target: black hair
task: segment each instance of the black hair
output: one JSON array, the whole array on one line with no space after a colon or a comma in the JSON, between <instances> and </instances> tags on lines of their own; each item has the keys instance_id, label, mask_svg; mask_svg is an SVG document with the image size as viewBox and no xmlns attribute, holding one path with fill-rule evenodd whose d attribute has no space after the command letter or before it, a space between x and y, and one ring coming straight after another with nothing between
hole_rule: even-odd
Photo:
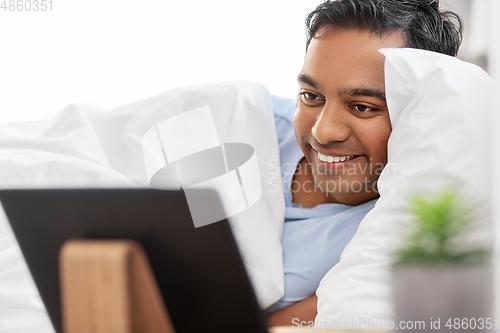
<instances>
[{"instance_id":1,"label":"black hair","mask_svg":"<svg viewBox=\"0 0 500 333\"><path fill-rule=\"evenodd\" d=\"M455 56L462 41L462 20L456 13L449 11L439 11L439 0L327 0L306 16L307 36L306 50L319 29L324 26L328 26L351 29L369 30L381 36L390 32L399 31L406 36L407 47L428 50Z\"/></svg>"}]
</instances>

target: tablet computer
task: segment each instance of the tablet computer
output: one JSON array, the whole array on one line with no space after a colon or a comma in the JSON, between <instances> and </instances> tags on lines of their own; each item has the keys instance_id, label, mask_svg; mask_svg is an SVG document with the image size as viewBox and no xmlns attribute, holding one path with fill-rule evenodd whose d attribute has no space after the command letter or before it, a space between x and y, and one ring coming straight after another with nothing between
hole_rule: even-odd
<instances>
[{"instance_id":1,"label":"tablet computer","mask_svg":"<svg viewBox=\"0 0 500 333\"><path fill-rule=\"evenodd\" d=\"M21 190L0 190L0 200L55 329L58 333L62 333L58 259L60 248L69 239L134 239L142 245L147 255L176 332L259 333L267 332L265 321L260 311L227 219L195 229L184 192L152 189L25 189ZM206 196L208 202L219 202L216 191L199 189L199 196Z\"/></svg>"}]
</instances>

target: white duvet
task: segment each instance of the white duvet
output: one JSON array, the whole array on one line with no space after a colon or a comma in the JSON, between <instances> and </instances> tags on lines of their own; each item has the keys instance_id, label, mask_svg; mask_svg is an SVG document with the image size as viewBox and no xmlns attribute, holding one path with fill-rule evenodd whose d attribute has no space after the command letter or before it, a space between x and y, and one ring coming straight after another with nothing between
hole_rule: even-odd
<instances>
[{"instance_id":1,"label":"white duvet","mask_svg":"<svg viewBox=\"0 0 500 333\"><path fill-rule=\"evenodd\" d=\"M141 142L144 133L158 123L176 114L206 105L210 106L221 142L241 142L253 146L258 160L262 183L262 197L258 202L245 211L231 218L231 225L251 281L262 309L282 298L284 288L283 283L282 251L280 242L284 216L284 203L283 192L267 181L269 177L275 177L270 161L280 159L270 97L266 88L261 85L244 82L232 82L219 84L175 89L151 98L107 112L93 108L71 105L54 118L36 122L0 125L0 188L121 187L137 187L148 182L142 154ZM53 329L4 214L0 210L0 332L53 332Z\"/></svg>"}]
</instances>

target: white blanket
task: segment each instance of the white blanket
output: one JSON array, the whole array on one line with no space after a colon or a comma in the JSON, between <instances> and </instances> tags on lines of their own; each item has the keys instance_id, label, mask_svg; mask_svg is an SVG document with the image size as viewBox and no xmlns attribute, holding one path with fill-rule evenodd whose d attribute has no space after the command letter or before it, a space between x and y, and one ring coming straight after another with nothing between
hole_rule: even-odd
<instances>
[{"instance_id":1,"label":"white blanket","mask_svg":"<svg viewBox=\"0 0 500 333\"><path fill-rule=\"evenodd\" d=\"M107 112L91 108L73 105L66 108L55 118L36 122L0 125L0 188L121 187L136 187L148 181L143 159L141 143L143 135L156 124L174 115L205 105L210 105L220 141L245 143L254 147L261 175L263 193L261 199L247 210L231 218L231 225L251 281L262 309L282 298L284 289L283 282L282 251L280 242L284 216L284 201L282 189L276 190L275 182L268 182L268 177L276 177L271 161L280 160L270 96L266 88L261 85L244 82L232 82L220 84L175 89L151 98ZM52 328L43 306L3 212L0 215L0 332L51 332Z\"/></svg>"}]
</instances>

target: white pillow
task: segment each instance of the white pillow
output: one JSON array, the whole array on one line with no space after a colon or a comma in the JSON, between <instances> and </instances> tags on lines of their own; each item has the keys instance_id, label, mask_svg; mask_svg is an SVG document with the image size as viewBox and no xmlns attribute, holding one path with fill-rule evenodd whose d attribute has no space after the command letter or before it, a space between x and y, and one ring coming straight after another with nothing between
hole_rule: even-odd
<instances>
[{"instance_id":1,"label":"white pillow","mask_svg":"<svg viewBox=\"0 0 500 333\"><path fill-rule=\"evenodd\" d=\"M0 125L0 188L109 187L136 187L148 181L142 151L142 137L151 128L160 122L176 114L206 105L210 106L220 141L227 142L245 143L253 146L258 162L262 185L262 198L247 210L229 219L231 226L260 305L264 309L283 297L284 289L281 241L285 206L282 188L276 188L276 182L268 179L277 176L273 167L280 158L271 101L267 89L262 85L245 82L230 82L218 84L174 89L154 97L107 112L82 106L69 106L55 118L27 123ZM4 214L0 213L0 332L40 332L52 330L44 309Z\"/></svg>"},{"instance_id":2,"label":"white pillow","mask_svg":"<svg viewBox=\"0 0 500 333\"><path fill-rule=\"evenodd\" d=\"M367 328L367 320L390 320L393 316L390 267L393 260L392 254L396 248L409 219L406 209L408 194L417 191L431 192L452 184L458 184L483 214L479 219L484 231L492 230L487 217L490 207L490 152L489 125L491 114L498 104L495 100L499 95L495 82L479 67L442 54L414 49L384 49L380 51L385 55L385 74L386 94L391 122L393 128L388 145L388 164L380 176L379 184L381 195L374 209L370 211L361 223L355 236L345 249L338 264L330 270L322 280L317 291L318 305L317 325L331 326L332 321L366 323L359 328Z\"/></svg>"}]
</instances>

